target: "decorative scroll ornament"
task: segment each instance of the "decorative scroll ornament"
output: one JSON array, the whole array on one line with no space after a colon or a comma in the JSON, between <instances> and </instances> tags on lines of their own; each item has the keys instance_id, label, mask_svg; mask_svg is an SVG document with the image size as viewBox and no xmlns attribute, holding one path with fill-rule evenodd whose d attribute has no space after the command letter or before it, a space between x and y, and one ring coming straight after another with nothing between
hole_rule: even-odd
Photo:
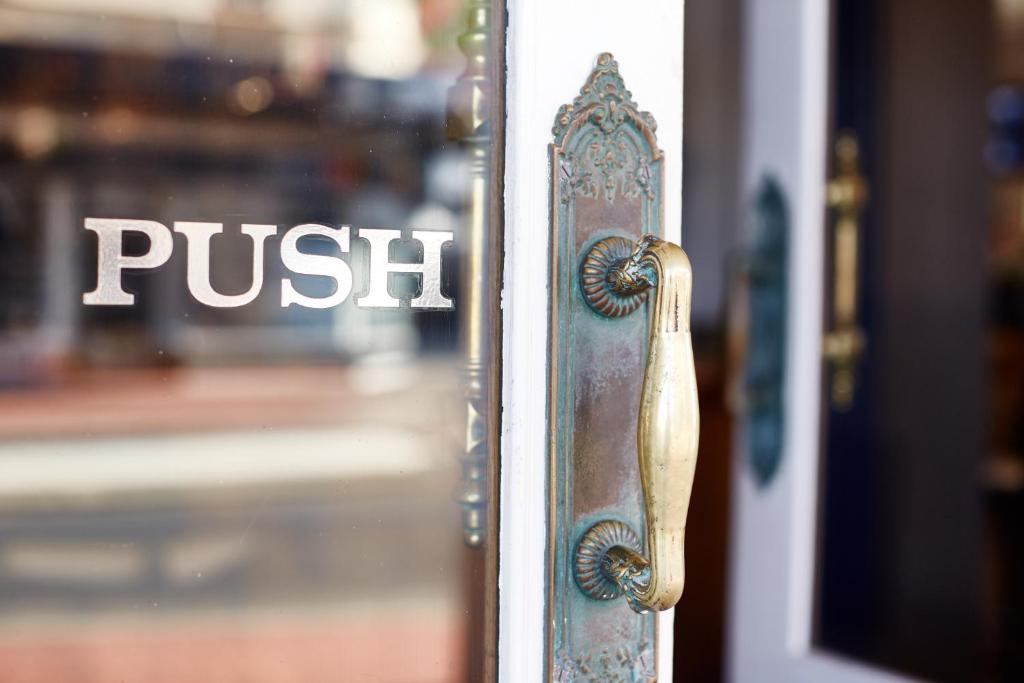
<instances>
[{"instance_id":1,"label":"decorative scroll ornament","mask_svg":"<svg viewBox=\"0 0 1024 683\"><path fill-rule=\"evenodd\" d=\"M610 203L619 192L628 197L643 197L652 201L655 197L654 178L650 159L635 139L638 132L646 136L652 149L657 149L654 137L656 123L651 113L639 110L618 71L618 64L608 52L598 57L596 66L574 102L559 108L553 128L556 145L562 146L573 137L569 134L587 123L592 124L592 130L574 150L566 150L566 156L560 160L560 200L566 204L575 193L592 199L601 196Z\"/></svg>"},{"instance_id":2,"label":"decorative scroll ornament","mask_svg":"<svg viewBox=\"0 0 1024 683\"><path fill-rule=\"evenodd\" d=\"M648 642L641 642L638 647L623 647L616 649L603 649L599 652L589 652L578 656L574 659L567 659L560 657L553 680L557 683L655 683L657 679L654 650Z\"/></svg>"}]
</instances>

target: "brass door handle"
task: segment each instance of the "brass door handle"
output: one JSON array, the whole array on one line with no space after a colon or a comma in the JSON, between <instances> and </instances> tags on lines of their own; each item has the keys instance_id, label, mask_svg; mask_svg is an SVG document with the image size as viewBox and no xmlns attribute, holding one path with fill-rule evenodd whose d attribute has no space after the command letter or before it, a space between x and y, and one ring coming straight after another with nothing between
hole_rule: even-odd
<instances>
[{"instance_id":1,"label":"brass door handle","mask_svg":"<svg viewBox=\"0 0 1024 683\"><path fill-rule=\"evenodd\" d=\"M697 387L690 329L692 270L688 257L680 247L647 234L636 243L632 255L609 268L605 276L608 288L620 297L645 296L649 289L654 291L647 355L637 421L637 445L646 519L646 555L642 552L636 534L621 520L603 520L586 530L577 546L575 572L577 583L587 594L599 599L612 599L623 594L634 611L664 610L673 607L681 597L684 583L684 533L697 456L699 429Z\"/></svg>"},{"instance_id":2,"label":"brass door handle","mask_svg":"<svg viewBox=\"0 0 1024 683\"><path fill-rule=\"evenodd\" d=\"M858 323L857 306L859 283L859 248L862 214L868 200L868 185L859 168L859 143L855 134L844 130L835 143L836 175L827 185L827 202L835 215L831 329L825 335L823 341L823 356L831 364L830 390L832 406L837 410L844 411L851 407L855 393L855 372L865 347L865 336L862 328Z\"/></svg>"}]
</instances>

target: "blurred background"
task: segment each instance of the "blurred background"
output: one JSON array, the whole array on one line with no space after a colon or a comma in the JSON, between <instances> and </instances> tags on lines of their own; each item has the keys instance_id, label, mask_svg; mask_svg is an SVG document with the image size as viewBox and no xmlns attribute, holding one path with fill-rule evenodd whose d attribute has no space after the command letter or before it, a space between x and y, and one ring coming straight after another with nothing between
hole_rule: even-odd
<instances>
[{"instance_id":1,"label":"blurred background","mask_svg":"<svg viewBox=\"0 0 1024 683\"><path fill-rule=\"evenodd\" d=\"M1024 681L1024 214L1024 4L1018 0L832 0L829 76L829 197L821 197L827 236L825 255L826 325L835 328L843 321L833 303L851 249L837 234L843 215L855 218L856 328L863 344L841 386L831 363L825 363L819 423L796 426L821 435L812 645L843 660L931 681ZM786 344L772 326L785 319L771 287L786 280L785 240L772 231L785 222L787 199L767 176L746 187L744 136L750 134L746 96L758 88L744 71L744 45L774 39L770 31L751 36L750 4L738 0L688 0L685 43L684 244L695 266L694 324L699 336L702 442L687 539L702 552L688 555L687 582L703 589L686 591L676 615L676 669L679 680L723 680L723 662L746 655L728 644L728 574L737 539L729 539L732 482L751 481L759 500L767 500L777 477L793 463L779 462L779 434L769 428L778 397L761 393L775 366L763 342ZM852 165L833 146L844 139L855 141Z\"/></svg>"},{"instance_id":2,"label":"blurred background","mask_svg":"<svg viewBox=\"0 0 1024 683\"><path fill-rule=\"evenodd\" d=\"M461 231L469 181L463 150L446 138L445 95L466 66L456 40L467 24L461 0L3 0L0 4L0 663L0 682L367 681L425 683L479 679L480 561L468 560L453 492L461 476L457 457L465 418L453 312L364 311L350 304L326 310L280 307L280 234L299 223ZM83 307L80 295L95 284L96 236L81 229L84 216L224 222L226 233L213 240L212 286L219 292L245 292L252 280L252 244L237 233L240 222L278 224L278 236L268 242L264 294L244 308L215 309L196 304L185 287L185 250L179 247L164 268L124 276L136 306ZM350 255L358 291L365 280L363 242L354 238ZM312 297L330 294L325 278L308 277L295 286ZM444 291L456 299L455 254L445 252ZM337 255L336 244L311 239L302 249ZM395 251L394 260L418 260L412 247ZM147 249L145 238L136 235L127 251ZM417 285L396 277L396 295Z\"/></svg>"}]
</instances>

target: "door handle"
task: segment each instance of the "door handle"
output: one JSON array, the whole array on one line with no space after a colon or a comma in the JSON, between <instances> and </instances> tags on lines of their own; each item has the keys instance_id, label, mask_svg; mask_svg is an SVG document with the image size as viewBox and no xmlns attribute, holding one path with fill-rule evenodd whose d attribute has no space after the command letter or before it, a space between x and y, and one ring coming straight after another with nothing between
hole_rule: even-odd
<instances>
[{"instance_id":1,"label":"door handle","mask_svg":"<svg viewBox=\"0 0 1024 683\"><path fill-rule=\"evenodd\" d=\"M635 532L621 520L605 519L588 528L577 545L574 570L578 586L589 596L606 601L624 595L631 609L640 613L670 609L680 600L684 583L684 533L697 456L699 431L699 416L696 379L690 328L692 270L688 257L681 247L648 234L638 240L629 257L602 267L599 260L586 259L580 273L584 294L594 306L613 297L621 301L645 296L653 289L648 346L636 428L637 454L646 520L646 555Z\"/></svg>"},{"instance_id":2,"label":"door handle","mask_svg":"<svg viewBox=\"0 0 1024 683\"><path fill-rule=\"evenodd\" d=\"M827 204L835 212L832 308L832 327L825 335L823 341L823 355L831 366L831 403L836 410L847 411L852 405L856 388L856 369L865 348L865 335L857 320L857 304L859 284L859 247L862 215L869 196L867 183L859 168L859 142L857 136L848 130L839 135L835 145L836 175L827 185Z\"/></svg>"}]
</instances>

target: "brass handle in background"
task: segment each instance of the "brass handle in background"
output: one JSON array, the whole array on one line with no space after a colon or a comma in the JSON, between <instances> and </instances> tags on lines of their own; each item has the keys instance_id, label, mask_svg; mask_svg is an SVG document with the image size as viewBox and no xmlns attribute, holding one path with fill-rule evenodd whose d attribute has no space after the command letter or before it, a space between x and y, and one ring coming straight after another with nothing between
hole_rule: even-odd
<instances>
[{"instance_id":1,"label":"brass handle in background","mask_svg":"<svg viewBox=\"0 0 1024 683\"><path fill-rule=\"evenodd\" d=\"M831 326L823 340L823 355L830 365L830 395L833 408L842 411L850 409L855 395L855 373L865 345L864 333L858 322L857 310L859 267L859 246L862 214L868 200L867 184L859 169L859 143L855 134L846 130L839 135L835 145L836 175L827 185L827 204L835 213L834 232L834 248Z\"/></svg>"},{"instance_id":2,"label":"brass handle in background","mask_svg":"<svg viewBox=\"0 0 1024 683\"><path fill-rule=\"evenodd\" d=\"M618 297L641 297L653 289L655 297L651 316L647 358L640 399L637 427L638 462L644 498L647 555L643 554L636 535L622 520L604 520L590 527L577 546L575 572L577 583L587 594L599 599L611 599L623 594L634 611L664 610L673 607L681 597L684 583L684 533L697 456L699 428L698 398L690 328L692 272L688 257L680 247L647 234L637 242L631 256L610 267L603 276L609 289ZM595 276L584 263L583 280Z\"/></svg>"}]
</instances>

